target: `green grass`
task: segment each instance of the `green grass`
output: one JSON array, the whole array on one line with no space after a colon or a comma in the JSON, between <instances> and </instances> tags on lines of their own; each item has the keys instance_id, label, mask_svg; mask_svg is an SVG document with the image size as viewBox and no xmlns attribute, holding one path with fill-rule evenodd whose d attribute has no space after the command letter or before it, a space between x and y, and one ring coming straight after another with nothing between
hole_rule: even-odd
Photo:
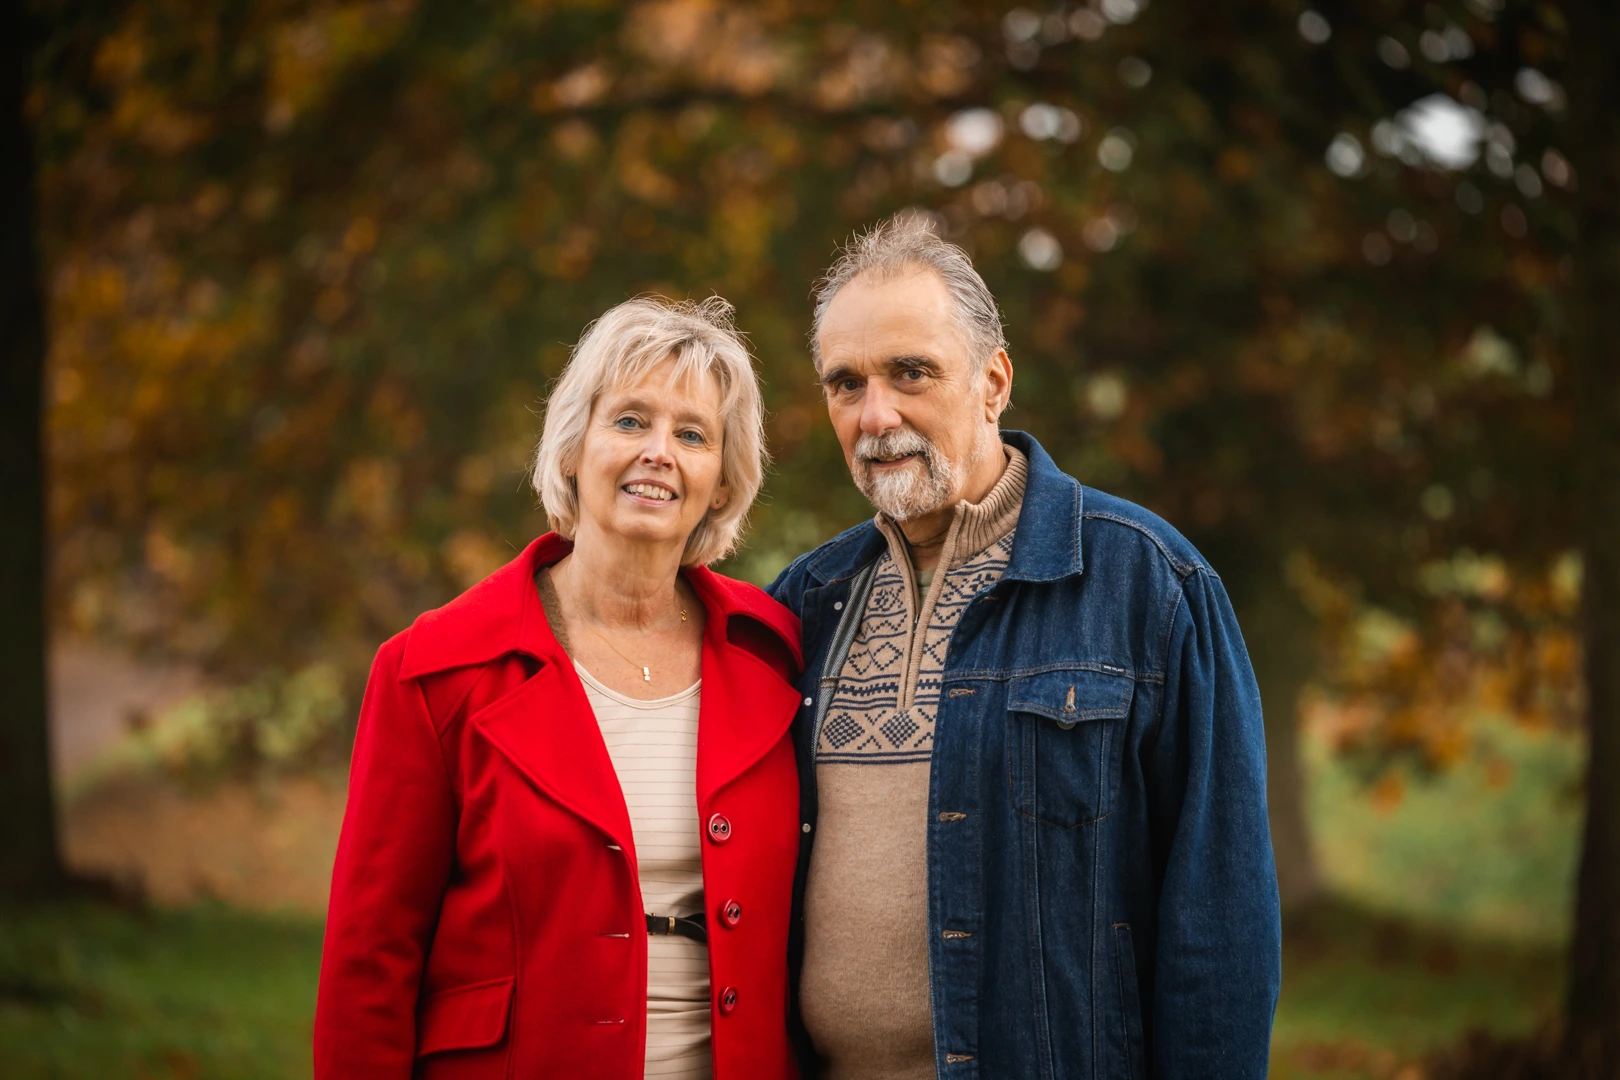
<instances>
[{"instance_id":1,"label":"green grass","mask_svg":"<svg viewBox=\"0 0 1620 1080\"><path fill-rule=\"evenodd\" d=\"M1379 802L1349 768L1333 760L1319 740L1307 740L1306 759L1313 828L1325 877L1343 901L1286 927L1283 995L1275 1024L1273 1080L1417 1080L1414 1063L1475 1027L1503 1034L1528 1031L1557 1011L1578 815L1572 792L1579 774L1579 745L1567 737L1485 726L1475 754L1448 775L1429 781L1410 776L1399 803ZM283 1080L306 1077L321 934L318 919L253 915L217 906L147 913L81 903L50 909L0 912L0 1074L8 1080L186 1080Z\"/></svg>"},{"instance_id":2,"label":"green grass","mask_svg":"<svg viewBox=\"0 0 1620 1080\"><path fill-rule=\"evenodd\" d=\"M309 1076L310 1032L321 938L321 926L313 920L246 915L216 907L146 914L76 902L61 908L0 911L0 1072L17 1080L40 1078L259 1080Z\"/></svg>"},{"instance_id":3,"label":"green grass","mask_svg":"<svg viewBox=\"0 0 1620 1080\"><path fill-rule=\"evenodd\" d=\"M308 1077L310 1024L319 959L320 926L309 920L247 915L216 907L144 914L83 903L50 910L9 911L0 920L0 1058L7 1078L233 1080ZM1390 1078L1404 1064L1475 1026L1501 1031L1528 1030L1555 1005L1561 965L1555 953L1537 946L1505 946L1411 927L1352 908L1334 907L1288 928L1284 997L1277 1017L1273 1078Z\"/></svg>"},{"instance_id":4,"label":"green grass","mask_svg":"<svg viewBox=\"0 0 1620 1080\"><path fill-rule=\"evenodd\" d=\"M1477 1028L1501 1034L1527 1033L1555 1013L1562 987L1563 961L1560 952L1546 945L1496 942L1419 926L1337 904L1290 923L1285 932L1283 996L1277 1013L1273 1042L1273 1080L1300 1078L1374 1078L1399 1076L1399 1066L1415 1064L1427 1054Z\"/></svg>"}]
</instances>

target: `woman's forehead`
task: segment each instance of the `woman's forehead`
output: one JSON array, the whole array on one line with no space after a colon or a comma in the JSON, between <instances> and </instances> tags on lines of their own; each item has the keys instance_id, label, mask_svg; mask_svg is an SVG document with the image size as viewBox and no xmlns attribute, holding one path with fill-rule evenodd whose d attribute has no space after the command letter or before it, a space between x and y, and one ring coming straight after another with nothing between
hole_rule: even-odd
<instances>
[{"instance_id":1,"label":"woman's forehead","mask_svg":"<svg viewBox=\"0 0 1620 1080\"><path fill-rule=\"evenodd\" d=\"M605 387L600 400L631 397L646 398L651 405L666 405L672 408L698 406L709 412L718 412L723 404L722 388L716 375L704 365L681 363L673 356L656 363L638 373L629 373Z\"/></svg>"}]
</instances>

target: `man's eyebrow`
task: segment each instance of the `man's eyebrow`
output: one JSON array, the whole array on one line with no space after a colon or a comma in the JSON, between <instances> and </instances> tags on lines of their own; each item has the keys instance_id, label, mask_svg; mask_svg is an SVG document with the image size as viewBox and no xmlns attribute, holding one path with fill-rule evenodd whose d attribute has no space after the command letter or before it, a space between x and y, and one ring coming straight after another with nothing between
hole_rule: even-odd
<instances>
[{"instance_id":1,"label":"man's eyebrow","mask_svg":"<svg viewBox=\"0 0 1620 1080\"><path fill-rule=\"evenodd\" d=\"M904 354L888 358L884 363L888 368L904 370L915 369L940 370L940 363L933 358L922 354Z\"/></svg>"},{"instance_id":2,"label":"man's eyebrow","mask_svg":"<svg viewBox=\"0 0 1620 1080\"><path fill-rule=\"evenodd\" d=\"M826 385L833 385L852 374L852 368L846 364L838 364L824 370L820 376L820 381Z\"/></svg>"}]
</instances>

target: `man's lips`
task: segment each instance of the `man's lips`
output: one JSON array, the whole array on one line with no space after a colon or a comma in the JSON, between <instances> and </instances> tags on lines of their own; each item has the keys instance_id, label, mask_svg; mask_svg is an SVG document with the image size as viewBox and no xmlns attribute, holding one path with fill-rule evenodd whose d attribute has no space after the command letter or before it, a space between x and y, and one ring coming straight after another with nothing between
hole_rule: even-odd
<instances>
[{"instance_id":1,"label":"man's lips","mask_svg":"<svg viewBox=\"0 0 1620 1080\"><path fill-rule=\"evenodd\" d=\"M869 466L879 468L890 468L902 465L921 457L921 452L913 452L893 459L885 459L874 457L869 457L862 460Z\"/></svg>"}]
</instances>

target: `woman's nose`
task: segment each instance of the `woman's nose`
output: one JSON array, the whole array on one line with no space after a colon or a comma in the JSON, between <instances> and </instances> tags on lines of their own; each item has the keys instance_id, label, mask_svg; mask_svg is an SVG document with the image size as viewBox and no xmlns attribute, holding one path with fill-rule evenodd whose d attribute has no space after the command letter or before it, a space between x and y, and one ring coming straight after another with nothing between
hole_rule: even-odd
<instances>
[{"instance_id":1,"label":"woman's nose","mask_svg":"<svg viewBox=\"0 0 1620 1080\"><path fill-rule=\"evenodd\" d=\"M672 432L665 430L660 425L655 425L648 430L641 454L642 463L649 466L666 467L673 464L672 443Z\"/></svg>"}]
</instances>

